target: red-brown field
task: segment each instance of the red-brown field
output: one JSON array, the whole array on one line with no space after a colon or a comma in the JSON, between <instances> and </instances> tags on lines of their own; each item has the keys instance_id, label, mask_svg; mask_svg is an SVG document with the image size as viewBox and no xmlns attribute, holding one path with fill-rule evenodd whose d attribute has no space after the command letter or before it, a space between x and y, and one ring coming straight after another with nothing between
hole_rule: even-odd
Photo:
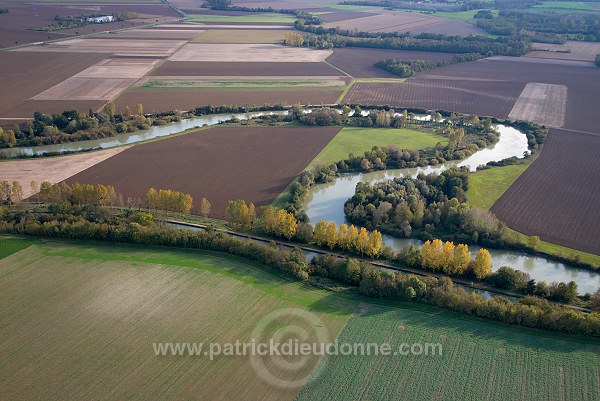
<instances>
[{"instance_id":1,"label":"red-brown field","mask_svg":"<svg viewBox=\"0 0 600 401\"><path fill-rule=\"evenodd\" d=\"M600 255L600 214L598 210L598 199L600 199L600 187L598 179L600 168L600 136L570 132L559 129L552 129L547 139L540 156L515 182L490 209L510 227L520 232L530 235L537 235L543 240Z\"/></svg>"},{"instance_id":2,"label":"red-brown field","mask_svg":"<svg viewBox=\"0 0 600 401\"><path fill-rule=\"evenodd\" d=\"M263 76L342 76L340 72L326 63L300 63L296 62L286 63L249 62L239 63L205 62L178 62L166 61L150 74L154 76L233 76L240 77Z\"/></svg>"},{"instance_id":3,"label":"red-brown field","mask_svg":"<svg viewBox=\"0 0 600 401\"><path fill-rule=\"evenodd\" d=\"M40 103L33 101L29 101L30 98L54 86L104 59L106 55L90 53L81 54L32 52L5 52L0 52L0 117L31 117L34 111L38 110ZM52 107L53 111L57 112L56 108ZM44 108L45 111L50 111L49 108ZM81 109L85 109L82 104Z\"/></svg>"},{"instance_id":4,"label":"red-brown field","mask_svg":"<svg viewBox=\"0 0 600 401\"><path fill-rule=\"evenodd\" d=\"M211 88L174 89L172 90L132 89L125 92L115 101L117 108L122 111L127 105L133 110L138 103L143 103L145 112L161 112L175 110L187 111L199 106L208 105L218 106L223 105L248 105L280 104L292 105L296 104L317 105L322 103L327 104L334 104L342 92L342 88L330 87L316 87L307 89L291 88L264 89L260 88L229 89Z\"/></svg>"},{"instance_id":5,"label":"red-brown field","mask_svg":"<svg viewBox=\"0 0 600 401\"><path fill-rule=\"evenodd\" d=\"M381 11L376 15L342 21L338 21L325 24L324 27L329 28L339 27L351 30L357 29L364 32L409 32L414 35L424 33L428 33L465 36L472 34L481 34L483 31L476 27L461 21L452 20L416 13L393 11Z\"/></svg>"},{"instance_id":6,"label":"red-brown field","mask_svg":"<svg viewBox=\"0 0 600 401\"><path fill-rule=\"evenodd\" d=\"M507 117L525 85L517 82L506 82L439 80L428 80L412 79L402 83L355 83L344 99L344 103L354 103L366 105L389 105L395 107L419 107L427 109L437 109L483 115L491 115L503 118Z\"/></svg>"},{"instance_id":7,"label":"red-brown field","mask_svg":"<svg viewBox=\"0 0 600 401\"><path fill-rule=\"evenodd\" d=\"M310 162L329 142L340 129L339 127L303 128L279 127L217 127L146 144L135 146L108 159L68 179L68 182L111 184L126 197L139 197L143 199L149 187L172 189L192 194L197 206L201 197L205 197L212 203L212 215L223 216L226 202L233 199L243 199L253 202L258 206L270 204L281 192Z\"/></svg>"},{"instance_id":8,"label":"red-brown field","mask_svg":"<svg viewBox=\"0 0 600 401\"><path fill-rule=\"evenodd\" d=\"M326 61L355 78L397 78L396 76L382 69L375 67L374 64L381 59L395 59L399 60L408 59L416 59L434 61L450 61L455 55L451 53L441 53L414 51L359 48L336 48Z\"/></svg>"}]
</instances>

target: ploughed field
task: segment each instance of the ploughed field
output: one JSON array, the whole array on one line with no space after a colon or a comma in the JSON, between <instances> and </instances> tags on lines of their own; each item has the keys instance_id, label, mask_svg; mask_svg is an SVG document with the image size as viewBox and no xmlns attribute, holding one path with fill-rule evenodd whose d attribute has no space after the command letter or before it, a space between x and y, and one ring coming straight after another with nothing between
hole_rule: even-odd
<instances>
[{"instance_id":1,"label":"ploughed field","mask_svg":"<svg viewBox=\"0 0 600 401\"><path fill-rule=\"evenodd\" d=\"M578 133L557 129L552 129L538 158L495 203L491 210L510 227L528 235L538 235L543 240L595 254L600 254L600 214L598 210L598 199L600 199L600 188L598 176L600 169L600 136Z\"/></svg>"},{"instance_id":2,"label":"ploughed field","mask_svg":"<svg viewBox=\"0 0 600 401\"><path fill-rule=\"evenodd\" d=\"M125 197L140 198L143 202L150 187L176 190L191 194L197 208L203 196L211 202L213 216L223 217L226 204L229 200L244 199L258 206L270 204L282 191L314 158L331 140L341 128L335 127L216 127L154 142L134 146L67 179L70 184L75 182L113 185L118 193Z\"/></svg>"}]
</instances>

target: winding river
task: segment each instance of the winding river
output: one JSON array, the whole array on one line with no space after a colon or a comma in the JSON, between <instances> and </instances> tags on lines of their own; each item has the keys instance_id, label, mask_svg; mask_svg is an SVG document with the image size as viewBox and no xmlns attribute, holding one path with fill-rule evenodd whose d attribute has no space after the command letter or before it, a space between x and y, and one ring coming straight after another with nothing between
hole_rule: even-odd
<instances>
[{"instance_id":1,"label":"winding river","mask_svg":"<svg viewBox=\"0 0 600 401\"><path fill-rule=\"evenodd\" d=\"M366 182L372 184L383 180L406 176L415 177L419 174L439 173L453 166L467 166L471 171L475 171L478 166L483 165L491 161L497 161L514 156L522 158L528 150L526 136L515 128L498 125L494 127L500 134L499 141L494 145L479 151L462 161L451 161L439 165L414 168L389 170L366 173L344 175L329 183L316 185L311 188L304 204L304 208L311 222L315 223L320 220L333 221L339 225L347 222L343 211L345 201L354 195L356 185L360 182ZM503 266L508 266L526 272L536 281L559 282L576 281L580 293L593 292L600 287L600 274L582 269L571 267L559 262L552 261L545 258L514 251L490 249L494 271ZM415 239L401 239L390 236L384 235L384 244L398 250L410 245L420 245L422 241ZM474 253L480 248L475 246L470 246L470 250Z\"/></svg>"}]
</instances>

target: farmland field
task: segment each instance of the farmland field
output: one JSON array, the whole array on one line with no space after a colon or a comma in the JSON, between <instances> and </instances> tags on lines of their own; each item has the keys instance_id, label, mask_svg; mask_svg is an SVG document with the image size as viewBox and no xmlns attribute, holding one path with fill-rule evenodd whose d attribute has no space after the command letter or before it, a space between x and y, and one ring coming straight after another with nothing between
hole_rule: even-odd
<instances>
[{"instance_id":1,"label":"farmland field","mask_svg":"<svg viewBox=\"0 0 600 401\"><path fill-rule=\"evenodd\" d=\"M469 175L469 187L467 193L467 203L485 209L489 209L527 168L531 165L531 161L525 163L492 168L475 172Z\"/></svg>"},{"instance_id":2,"label":"farmland field","mask_svg":"<svg viewBox=\"0 0 600 401\"><path fill-rule=\"evenodd\" d=\"M600 161L597 156L600 151L600 136L565 131L553 128L539 157L494 204L491 210L511 228L528 235L537 235L545 241L600 255L600 238L597 233L600 221L597 205L599 187L597 183L597 172L600 168Z\"/></svg>"},{"instance_id":3,"label":"farmland field","mask_svg":"<svg viewBox=\"0 0 600 401\"><path fill-rule=\"evenodd\" d=\"M414 51L359 48L336 48L326 61L336 67L342 70L351 76L357 78L397 78L397 76L373 65L381 59L395 59L399 60L414 59L437 61L448 61L452 59L454 55L450 53L441 53Z\"/></svg>"},{"instance_id":4,"label":"farmland field","mask_svg":"<svg viewBox=\"0 0 600 401\"><path fill-rule=\"evenodd\" d=\"M132 88L123 93L115 102L118 109L123 110L127 106L133 109L138 103L142 103L147 112L160 112L174 110L190 110L198 106L209 105L217 106L224 105L244 105L285 104L289 105L300 104L318 105L322 103L327 104L334 104L342 93L342 87L334 86L306 86L291 88L287 87L241 88L139 88Z\"/></svg>"},{"instance_id":5,"label":"farmland field","mask_svg":"<svg viewBox=\"0 0 600 401\"><path fill-rule=\"evenodd\" d=\"M447 138L433 134L409 129L388 129L372 128L344 127L311 163L321 162L330 164L347 158L349 154L359 155L375 146L395 145L402 149L421 149L427 147L432 147L439 143L443 143L447 142Z\"/></svg>"},{"instance_id":6,"label":"farmland field","mask_svg":"<svg viewBox=\"0 0 600 401\"><path fill-rule=\"evenodd\" d=\"M117 192L129 197L145 199L145 195L150 187L172 189L191 194L197 205L203 196L212 203L212 215L223 217L226 204L229 200L242 199L253 202L258 206L270 204L279 194L310 162L330 141L340 129L339 127L306 128L278 127L217 127L176 137L134 146L68 179L69 182L113 184Z\"/></svg>"},{"instance_id":7,"label":"farmland field","mask_svg":"<svg viewBox=\"0 0 600 401\"><path fill-rule=\"evenodd\" d=\"M3 306L0 311L2 343L0 347L2 381L0 387L1 398L15 400L38 399L66 401L80 399L205 399L220 400L243 399L292 400L298 388L282 389L270 385L256 374L246 357L219 357L212 361L203 356L154 356L153 342L219 342L250 341L250 335L258 320L268 313L286 308L301 308L319 317L332 337L337 336L353 309L353 301L333 297L326 291L313 289L270 273L260 265L230 257L208 253L101 244L80 245L52 242L45 244L36 244L17 254L0 259L0 299ZM298 373L300 378L307 375L318 361L314 355ZM0 244L10 241L2 238ZM226 386L234 381L236 386Z\"/></svg>"},{"instance_id":8,"label":"farmland field","mask_svg":"<svg viewBox=\"0 0 600 401\"><path fill-rule=\"evenodd\" d=\"M596 54L600 54L600 43L593 42L568 41L563 44L532 43L532 47L540 50L535 50L526 54L526 57L539 58L558 59L567 60L594 61Z\"/></svg>"},{"instance_id":9,"label":"farmland field","mask_svg":"<svg viewBox=\"0 0 600 401\"><path fill-rule=\"evenodd\" d=\"M204 32L197 34L191 42L204 43L252 43L264 43L268 44L277 43L282 43L288 30L247 30L242 31L233 29L209 29Z\"/></svg>"},{"instance_id":10,"label":"farmland field","mask_svg":"<svg viewBox=\"0 0 600 401\"><path fill-rule=\"evenodd\" d=\"M445 19L418 13L412 13L396 11L383 11L376 15L342 21L338 21L325 24L326 28L340 27L344 29L354 30L355 28L364 32L409 32L415 35L423 33L428 33L465 36L472 34L480 34L484 32L476 27L461 21Z\"/></svg>"},{"instance_id":11,"label":"farmland field","mask_svg":"<svg viewBox=\"0 0 600 401\"><path fill-rule=\"evenodd\" d=\"M188 43L169 58L170 61L183 62L269 62L277 63L280 62L304 62L311 63L324 61L330 54L330 50L319 50L304 48L297 48L280 45L247 43L239 44L232 43L226 44L194 43Z\"/></svg>"},{"instance_id":12,"label":"farmland field","mask_svg":"<svg viewBox=\"0 0 600 401\"><path fill-rule=\"evenodd\" d=\"M200 14L192 15L190 19L186 22L205 22L228 23L287 23L291 25L295 21L295 17L286 14L268 13L261 14L259 13L252 13L249 15L234 16L220 15L204 15Z\"/></svg>"},{"instance_id":13,"label":"farmland field","mask_svg":"<svg viewBox=\"0 0 600 401\"><path fill-rule=\"evenodd\" d=\"M31 238L25 238L4 236L0 236L0 259L4 258L15 253L20 251L34 244L40 243L37 239Z\"/></svg>"},{"instance_id":14,"label":"farmland field","mask_svg":"<svg viewBox=\"0 0 600 401\"><path fill-rule=\"evenodd\" d=\"M579 343L563 338L544 336L541 332L530 333L505 327L449 317L442 314L431 315L417 311L370 307L368 311L351 317L338 339L340 343L389 343L395 350L400 344L427 343L442 343L443 356L428 355L412 356L327 356L322 359L309 382L300 392L298 400L326 399L331 400L380 399L423 400L535 400L594 400L600 397L598 382L600 378L600 347L596 344Z\"/></svg>"},{"instance_id":15,"label":"farmland field","mask_svg":"<svg viewBox=\"0 0 600 401\"><path fill-rule=\"evenodd\" d=\"M283 77L292 76L340 76L343 74L331 66L325 63L283 62L275 64L264 62L249 62L237 63L180 61L176 62L170 61L166 61L150 74L153 76L228 76L235 77L272 76Z\"/></svg>"}]
</instances>

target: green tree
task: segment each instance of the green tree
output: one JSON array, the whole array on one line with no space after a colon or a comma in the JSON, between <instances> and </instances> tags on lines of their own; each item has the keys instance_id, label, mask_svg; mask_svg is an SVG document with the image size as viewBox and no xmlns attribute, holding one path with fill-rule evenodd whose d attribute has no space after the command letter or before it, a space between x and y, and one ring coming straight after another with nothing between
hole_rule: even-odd
<instances>
[{"instance_id":1,"label":"green tree","mask_svg":"<svg viewBox=\"0 0 600 401\"><path fill-rule=\"evenodd\" d=\"M540 245L541 245L541 241L539 237L540 236L532 236L528 238L528 246L532 249L537 251L538 250Z\"/></svg>"}]
</instances>

